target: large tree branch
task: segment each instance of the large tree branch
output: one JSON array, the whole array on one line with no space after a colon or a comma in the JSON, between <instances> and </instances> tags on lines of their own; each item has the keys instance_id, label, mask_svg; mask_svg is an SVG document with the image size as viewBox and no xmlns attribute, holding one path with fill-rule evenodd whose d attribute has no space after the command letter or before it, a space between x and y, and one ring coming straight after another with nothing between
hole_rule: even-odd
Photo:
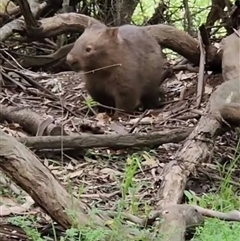
<instances>
[{"instance_id":1,"label":"large tree branch","mask_svg":"<svg viewBox=\"0 0 240 241\"><path fill-rule=\"evenodd\" d=\"M162 46L173 50L186 58L194 64L197 65L199 64L200 51L199 48L199 42L183 31L179 30L174 27L167 25L161 24L156 25L148 26L143 26L158 42ZM41 29L37 32L28 33L31 38L36 39L49 37L61 34L68 32L82 32L87 25L89 21L100 23L98 20L92 18L85 15L73 13L63 13L50 18L46 18L41 20ZM221 51L218 52L217 48L213 46L209 46L208 51L208 63L212 69L221 68ZM3 40L5 35L4 34L0 36L0 40Z\"/></svg>"}]
</instances>

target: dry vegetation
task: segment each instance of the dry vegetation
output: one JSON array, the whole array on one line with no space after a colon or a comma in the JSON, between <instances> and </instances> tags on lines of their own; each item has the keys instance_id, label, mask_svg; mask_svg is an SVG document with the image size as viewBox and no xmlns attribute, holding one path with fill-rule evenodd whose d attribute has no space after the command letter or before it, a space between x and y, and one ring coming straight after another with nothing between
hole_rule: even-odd
<instances>
[{"instance_id":1,"label":"dry vegetation","mask_svg":"<svg viewBox=\"0 0 240 241\"><path fill-rule=\"evenodd\" d=\"M82 32L89 21L98 21L117 26L130 22L138 1L116 1L113 7L110 1L94 1L90 3L83 1L59 1L16 0L7 4L4 0L0 12L0 61L0 171L0 240L47 240L97 240L154 240L183 241L187 239L186 230L194 234L194 227L204 225L205 217L216 217L220 220L240 222L240 213L232 208L230 212L220 212L211 210L211 203L206 205L209 209L201 207L200 197L217 189L224 183L230 185L237 195L239 188L238 146L240 115L240 32L239 28L240 12L239 0L234 3L222 0L213 0L205 23L197 29L193 24L193 16L189 10L188 1L183 1L185 12L184 32L174 27L167 4L159 3L154 13L143 25L165 50L171 50L180 55L173 62L166 53L163 87L167 98L161 108L132 114L122 113L118 121L112 121L111 109L93 101L87 94L81 81L81 75L72 71L65 61L66 56L76 39ZM216 37L218 27L212 28L218 20L227 32L218 45ZM71 232L78 235L80 230L85 239L79 236L71 239ZM31 224L27 224L25 219L19 217L27 217ZM224 168L220 172L219 165Z\"/></svg>"}]
</instances>

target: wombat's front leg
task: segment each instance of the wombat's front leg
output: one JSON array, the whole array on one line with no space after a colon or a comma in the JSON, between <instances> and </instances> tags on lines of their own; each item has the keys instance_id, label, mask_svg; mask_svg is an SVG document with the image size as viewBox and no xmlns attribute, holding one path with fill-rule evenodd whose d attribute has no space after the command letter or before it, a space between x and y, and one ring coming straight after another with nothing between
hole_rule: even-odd
<instances>
[{"instance_id":1,"label":"wombat's front leg","mask_svg":"<svg viewBox=\"0 0 240 241\"><path fill-rule=\"evenodd\" d=\"M119 114L120 113L118 109L122 110L126 112L133 112L140 104L140 98L137 94L133 92L134 93L118 93L115 98L115 105L116 109L113 118L116 119L118 118Z\"/></svg>"}]
</instances>

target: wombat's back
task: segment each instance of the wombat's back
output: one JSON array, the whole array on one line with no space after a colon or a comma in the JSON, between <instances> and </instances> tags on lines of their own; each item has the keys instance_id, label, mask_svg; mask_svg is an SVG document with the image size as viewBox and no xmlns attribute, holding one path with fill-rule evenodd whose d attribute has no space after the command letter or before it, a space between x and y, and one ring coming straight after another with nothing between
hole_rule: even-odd
<instances>
[{"instance_id":1,"label":"wombat's back","mask_svg":"<svg viewBox=\"0 0 240 241\"><path fill-rule=\"evenodd\" d=\"M119 28L119 33L124 41L122 45L123 45L124 54L123 55L125 59L125 66L122 68L125 69L125 74L132 76L137 72L137 76L135 80L132 80L135 85L139 87L142 97L142 101L144 105L150 108L154 105L157 105L156 99L159 94L158 88L161 83L161 80L163 68L163 60L160 46L156 40L142 27L128 25L124 25Z\"/></svg>"}]
</instances>

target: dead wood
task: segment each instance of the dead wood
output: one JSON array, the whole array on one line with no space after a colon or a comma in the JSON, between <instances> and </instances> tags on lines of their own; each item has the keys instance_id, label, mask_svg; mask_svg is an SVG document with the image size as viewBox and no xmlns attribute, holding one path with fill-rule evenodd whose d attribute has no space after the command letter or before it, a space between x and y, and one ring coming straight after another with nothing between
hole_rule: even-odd
<instances>
[{"instance_id":1,"label":"dead wood","mask_svg":"<svg viewBox=\"0 0 240 241\"><path fill-rule=\"evenodd\" d=\"M204 216L206 217L217 218L221 220L228 221L235 221L240 222L240 212L236 210L233 210L229 212L225 213L208 209L203 208L196 205L192 205L196 210Z\"/></svg>"},{"instance_id":2,"label":"dead wood","mask_svg":"<svg viewBox=\"0 0 240 241\"><path fill-rule=\"evenodd\" d=\"M143 27L144 28L148 31L156 38L159 43L159 44L176 52L187 59L194 64L198 66L199 64L200 55L199 42L195 39L183 31L179 30L174 27L162 24L157 24L159 25L154 25ZM211 67L215 68L219 68L221 65L221 53L216 51L218 50L213 46L210 46L209 50L208 63Z\"/></svg>"},{"instance_id":3,"label":"dead wood","mask_svg":"<svg viewBox=\"0 0 240 241\"><path fill-rule=\"evenodd\" d=\"M105 226L106 221L110 221L111 214L100 212L91 217L91 215L89 206L69 195L60 183L55 178L48 169L40 161L35 155L22 144L18 142L15 138L8 135L0 130L1 139L0 146L0 169L12 179L17 184L30 195L37 204L58 223L65 228L68 228L73 225L82 228L87 225L91 224L97 227L101 227ZM161 219L161 223L157 223L160 232L163 237L163 241L179 241L185 240L184 239L185 230L203 224L203 219L201 214L195 208L190 205L175 205L171 206L167 206L160 212L156 212L152 218L157 218ZM123 225L122 227L125 240L138 234L132 232ZM142 225L145 223L142 219L125 214L124 218ZM144 240L160 240L150 235ZM73 210L75 214L73 218L68 211Z\"/></svg>"},{"instance_id":4,"label":"dead wood","mask_svg":"<svg viewBox=\"0 0 240 241\"><path fill-rule=\"evenodd\" d=\"M48 169L40 161L33 153L22 144L18 142L15 138L9 135L0 130L1 141L0 144L0 170L4 172L9 177L25 191L29 194L36 203L59 224L65 228L74 227L83 228L84 226L93 225L93 227L105 227L105 229L111 229L111 225L107 225L107 223L111 223L111 219L107 213L100 212L92 214L89 206L69 194ZM129 240L135 236L141 234L137 231L128 229L124 224L120 227L122 230L122 236L123 240ZM144 240L148 241L159 240L159 238L155 239L151 234L147 234ZM70 214L74 212L74 217ZM167 238L163 240L170 240ZM108 237L106 240L110 240Z\"/></svg>"},{"instance_id":5,"label":"dead wood","mask_svg":"<svg viewBox=\"0 0 240 241\"><path fill-rule=\"evenodd\" d=\"M236 34L234 31L234 33L228 36L224 39L221 42L221 46L223 51L222 64L222 74L224 81L236 79L240 76L240 71L239 73L240 67L239 55L240 51L240 30L238 30Z\"/></svg>"},{"instance_id":6,"label":"dead wood","mask_svg":"<svg viewBox=\"0 0 240 241\"><path fill-rule=\"evenodd\" d=\"M199 123L187 139L179 151L176 153L175 160L165 165L163 170L162 177L163 177L162 186L158 193L160 202L159 200L158 207L162 210L169 205L174 205L180 203L183 195L188 176L195 171L195 166L205 159L212 148L214 140L222 126L224 119L219 119L213 110L220 110L219 105L215 109L214 103L218 103L216 99L220 100L223 96L218 94L222 89L226 90L225 86L231 85L227 93L224 90L225 96L220 102L225 104L222 106L227 109L226 101L231 102L228 97L232 95L235 96L236 102L230 107L235 108L233 113L238 113L238 125L240 122L240 106L239 87L240 89L239 64L240 48L236 45L240 43L240 39L236 33L226 37L223 49L223 58L222 63L224 72L223 73L223 77L226 82L219 86L215 92L213 93L207 106L205 115L201 117Z\"/></svg>"},{"instance_id":7,"label":"dead wood","mask_svg":"<svg viewBox=\"0 0 240 241\"><path fill-rule=\"evenodd\" d=\"M173 205L167 206L164 210L160 211L152 211L147 219L143 219L127 213L122 213L122 217L123 219L139 225L143 227L150 225L158 226L162 230L160 234L168 233L167 229L171 229L174 227L168 226L168 218L170 223L172 220L179 221L179 225L174 225L179 227L183 227L183 229L180 229L176 232L183 234L186 226L187 230L192 232L196 226L201 226L204 224L204 220L203 216L213 218L217 218L221 220L228 221L235 221L240 222L240 211L235 210L225 213L208 209L206 209L196 205L182 204ZM107 211L108 215L113 218L119 214L117 212ZM177 217L174 220L173 216Z\"/></svg>"},{"instance_id":8,"label":"dead wood","mask_svg":"<svg viewBox=\"0 0 240 241\"><path fill-rule=\"evenodd\" d=\"M17 123L28 133L32 134L33 135L48 135L52 136L57 135L67 135L64 129L60 126L53 124L53 118L49 116L41 116L27 108L23 107L7 107L3 105L0 105L0 117L1 115L0 121L7 120L8 122L12 122Z\"/></svg>"},{"instance_id":9,"label":"dead wood","mask_svg":"<svg viewBox=\"0 0 240 241\"><path fill-rule=\"evenodd\" d=\"M219 122L223 122L228 125L236 125L240 126L240 75L238 78L226 81L220 85L212 95L212 97L210 100L210 111L216 118ZM239 43L240 45L240 40Z\"/></svg>"},{"instance_id":10,"label":"dead wood","mask_svg":"<svg viewBox=\"0 0 240 241\"><path fill-rule=\"evenodd\" d=\"M240 126L240 71L239 73L240 67L240 63L239 59L240 53L240 29L227 37L222 41L223 56L222 65L222 72L223 78L225 82L221 84L213 94L210 103L211 113L216 116L216 117L221 123L222 121L227 125L231 124Z\"/></svg>"},{"instance_id":11,"label":"dead wood","mask_svg":"<svg viewBox=\"0 0 240 241\"><path fill-rule=\"evenodd\" d=\"M168 241L185 241L185 231L193 233L196 227L204 225L204 219L202 214L198 210L198 206L196 206L185 204L181 204L179 205L171 205L166 207L161 211L155 211L151 213L149 219L143 219L127 213L122 213L122 217L123 219L139 225L143 227L154 224L158 229L160 234L163 241L167 240ZM117 212L113 212L109 211L111 212L107 212L109 216L113 218L119 214ZM219 214L224 215L224 212Z\"/></svg>"},{"instance_id":12,"label":"dead wood","mask_svg":"<svg viewBox=\"0 0 240 241\"><path fill-rule=\"evenodd\" d=\"M210 12L208 14L206 21L206 26L210 27L209 28L208 33L212 32L211 31L211 27L213 27L216 21L222 18L223 16L223 9L224 9L226 5L225 0L212 0L211 3L212 1Z\"/></svg>"},{"instance_id":13,"label":"dead wood","mask_svg":"<svg viewBox=\"0 0 240 241\"><path fill-rule=\"evenodd\" d=\"M38 89L43 92L43 96L45 93L45 97L50 99L51 100L60 100L58 99L60 98L55 95L49 90L41 85L36 81L30 77L29 77L20 71L19 71L15 69L10 69L5 67L5 68L3 67L4 72L8 73L8 74L3 75L4 77L8 77L9 80L11 81L15 80L13 78L9 78L9 72L13 72L18 75L31 85L33 87L37 89ZM15 81L17 87L18 85L19 87L19 82ZM24 90L26 89L22 88L24 92ZM56 54L58 52L57 50Z\"/></svg>"},{"instance_id":14,"label":"dead wood","mask_svg":"<svg viewBox=\"0 0 240 241\"><path fill-rule=\"evenodd\" d=\"M199 108L201 103L203 94L204 86L204 80L205 72L204 68L205 64L206 56L204 45L207 46L204 43L204 39L200 31L202 30L199 30L198 33L199 44L200 50L200 59L199 68L198 79L197 92L197 96L196 107Z\"/></svg>"},{"instance_id":15,"label":"dead wood","mask_svg":"<svg viewBox=\"0 0 240 241\"><path fill-rule=\"evenodd\" d=\"M196 165L206 158L208 152L213 146L213 141L217 134L217 130L220 130L222 122L217 119L213 112L216 96L219 91L226 83L224 83L218 87L216 91L212 95L206 110L206 115L202 116L198 124L185 142L183 146L176 155L175 160L171 162L164 167L163 181L163 185L159 192L159 197L161 200L158 204L163 207L170 203L175 204L180 202L182 197L187 179L190 173L194 171ZM234 39L240 41L240 38L234 33L226 38L223 50L223 78L228 81L235 77L233 80L235 83L228 93L225 93L227 98L232 92L235 85L236 95L239 101L239 84L237 84L240 78L235 76L239 75L239 63L240 47L232 44ZM225 103L226 99L224 99L221 102ZM223 97L219 96L219 101ZM240 102L236 103L239 107Z\"/></svg>"},{"instance_id":16,"label":"dead wood","mask_svg":"<svg viewBox=\"0 0 240 241\"><path fill-rule=\"evenodd\" d=\"M184 189L187 181L187 177L195 170L195 166L207 157L209 151L213 146L213 141L216 135L217 130L221 128L220 123L211 115L206 115L201 117L199 123L187 139L181 148L176 154L175 160L170 162L164 166L162 175L163 177L162 187L160 189L158 195L159 201L158 205L160 209L170 204L176 204L181 202Z\"/></svg>"},{"instance_id":17,"label":"dead wood","mask_svg":"<svg viewBox=\"0 0 240 241\"><path fill-rule=\"evenodd\" d=\"M67 148L94 148L99 147L120 148L141 147L145 147L158 146L165 143L177 143L185 139L191 132L193 128L183 128L179 129L161 132L156 132L144 134L128 134L120 135L116 134L108 135L86 135L78 136L80 135L68 136L51 136L27 137L22 137L17 140L23 143L28 147L36 150L47 149L58 149L62 147Z\"/></svg>"},{"instance_id":18,"label":"dead wood","mask_svg":"<svg viewBox=\"0 0 240 241\"><path fill-rule=\"evenodd\" d=\"M152 16L147 22L148 25L151 25L160 23L165 22L164 12L168 9L168 7L165 3L161 2L160 1L157 7L156 7Z\"/></svg>"},{"instance_id":19,"label":"dead wood","mask_svg":"<svg viewBox=\"0 0 240 241\"><path fill-rule=\"evenodd\" d=\"M66 56L73 46L73 44L69 44L62 47L55 52L51 54L47 55L28 56L25 56L19 61L22 66L26 68L33 67L44 66L48 65L48 66L56 63L62 60L63 58L64 60Z\"/></svg>"},{"instance_id":20,"label":"dead wood","mask_svg":"<svg viewBox=\"0 0 240 241\"><path fill-rule=\"evenodd\" d=\"M23 30L24 22L23 23L24 18L22 17L20 17L6 24L1 28L0 29L0 41L3 41L9 37L13 32L18 30L21 31ZM33 14L33 16L35 16L41 11L45 8L46 8L47 4L48 3L44 2L40 4L33 5L31 9Z\"/></svg>"},{"instance_id":21,"label":"dead wood","mask_svg":"<svg viewBox=\"0 0 240 241\"><path fill-rule=\"evenodd\" d=\"M236 210L233 210L229 212L225 213L208 209L204 208L201 207L197 205L181 204L177 204L175 205L171 205L166 207L165 210L172 209L178 212L185 212L186 215L187 226L193 226L193 225L198 223L202 225L204 221L201 216L203 216L213 218L217 218L221 220L228 221L233 221L240 222L240 212ZM161 219L162 213L164 211L152 211L149 216L147 220L138 219L136 223L140 224L141 225L145 223L149 224L147 225L152 225L153 221L154 222L156 226L157 225L161 224L156 222L156 219ZM194 215L191 216L193 217L187 217L190 213L193 214L198 211L198 213L196 217L198 219L195 219ZM199 222L194 221L194 219L199 220ZM191 222L191 218L193 218L192 220Z\"/></svg>"},{"instance_id":22,"label":"dead wood","mask_svg":"<svg viewBox=\"0 0 240 241\"><path fill-rule=\"evenodd\" d=\"M222 62L223 70L223 77L226 82L222 85L213 93L206 111L206 115L201 118L197 127L193 130L181 149L177 152L175 160L166 165L162 174L163 178L162 186L158 194L161 200L159 206L161 210L158 214L160 219L165 219L159 228L165 240L170 240L183 241L186 228L192 225L201 225L203 220L200 213L188 205L175 205L181 201L187 179L190 173L194 171L196 166L208 155L209 149L211 149L218 130L220 130L225 119L232 120L232 116L227 115L224 111L229 110L228 105L229 97L233 92L235 95L234 103L230 100L232 108L238 113L240 102L236 97L239 92L233 87L239 83L239 62L238 57L240 53L239 46L239 41L234 34L225 39L225 43L223 47L223 58ZM80 226L89 224L88 208L87 205L78 202L70 196L45 167L40 162L35 156L13 138L8 136L0 131L2 138L0 145L0 169L6 173L25 190L28 191L36 202L41 207L59 223L64 227L68 227L73 223L71 217L67 215L64 211L69 208L77 209L79 215L78 219L74 218ZM200 56L199 43L189 35L170 26L162 25L146 26L145 28L158 40L158 43L175 51L187 58L193 63L198 65ZM77 31L82 30L85 26L83 22L90 17L81 15L67 14L63 14L41 21L43 28L38 37L46 37L68 31L70 26L70 31ZM46 148L56 145L59 149L64 139L78 147L82 147L69 137L57 137L22 138L21 141L26 143L29 147L42 149L45 144ZM212 46L208 46L208 65L221 67L221 52L219 52ZM94 216L96 226L103 226L103 221L107 217ZM37 125L35 133L42 134L47 127L39 128L44 121ZM82 139L79 144L85 145L89 143L93 145L93 138L87 141ZM85 20L79 20L82 24L75 22L67 17L79 18L83 17ZM221 89L229 88L229 90L224 98L218 93L222 93ZM117 142L119 139L107 141L109 147ZM125 145L132 147L135 139L129 144L129 135ZM55 29L51 26L57 27L56 18L63 20L58 23L59 29ZM85 146L85 148L94 147L102 147L103 140L98 140L102 146ZM223 119L218 119L215 112L219 112ZM140 138L140 146L147 144ZM216 103L220 103L217 98L221 100L223 104L219 107ZM58 139L58 142L47 142L47 140L53 140ZM234 121L240 121L239 114ZM155 139L151 137L152 143L156 143ZM119 146L122 147L123 143L122 138ZM12 111L14 116L19 111ZM48 21L51 19L51 25ZM168 133L169 137L173 135ZM59 195L62 196L59 201ZM42 200L41 197L47 197Z\"/></svg>"},{"instance_id":23,"label":"dead wood","mask_svg":"<svg viewBox=\"0 0 240 241\"><path fill-rule=\"evenodd\" d=\"M233 28L237 28L239 25L239 9L240 11L239 1L237 0L233 6L233 3L229 0L212 0L211 9L207 17L206 24L208 28L208 32L210 35L211 30L217 20L222 20L223 24L227 32L227 36L233 33ZM227 7L227 11L223 11L225 7Z\"/></svg>"},{"instance_id":24,"label":"dead wood","mask_svg":"<svg viewBox=\"0 0 240 241\"><path fill-rule=\"evenodd\" d=\"M89 22L93 23L102 24L99 21L86 15L74 13L63 13L49 18L45 18L41 20L40 21L42 27L42 31L40 32L39 30L38 35L32 36L33 38L37 38L41 37L42 38L54 36L68 32L75 32L79 33L83 32L85 27L87 26Z\"/></svg>"},{"instance_id":25,"label":"dead wood","mask_svg":"<svg viewBox=\"0 0 240 241\"><path fill-rule=\"evenodd\" d=\"M80 116L65 105L67 104L61 103L61 102L60 98L56 95L55 95L50 91L42 86L38 83L19 71L8 69L10 68L4 68L4 70L11 71L17 74L25 80L30 84L37 89L41 90L42 92L37 91L39 92L34 91L30 88L28 88L23 85L18 81L11 77L7 74L3 72L1 74L4 79L8 80L14 84L21 89L22 89L23 92L26 92L34 96L40 96L44 98L48 98L48 99L57 101L56 104L62 107L65 111L70 113L74 116L78 116L76 117ZM0 82L1 84L1 80ZM0 117L1 119L1 115Z\"/></svg>"},{"instance_id":26,"label":"dead wood","mask_svg":"<svg viewBox=\"0 0 240 241\"><path fill-rule=\"evenodd\" d=\"M26 27L28 28L26 29L35 29L35 31L40 27L39 23L36 20L33 15L31 11L30 5L29 5L28 1L22 0L17 0L18 3L21 10L21 12L24 18Z\"/></svg>"},{"instance_id":27,"label":"dead wood","mask_svg":"<svg viewBox=\"0 0 240 241\"><path fill-rule=\"evenodd\" d=\"M204 225L204 219L201 213L198 212L193 206L185 204L182 205L170 205L166 207L160 212L159 213L158 212L160 221L158 225L160 224L159 228L159 232L161 233L163 240L174 241L184 241L185 239L185 233L187 229L193 231L194 231L195 227Z\"/></svg>"},{"instance_id":28,"label":"dead wood","mask_svg":"<svg viewBox=\"0 0 240 241\"><path fill-rule=\"evenodd\" d=\"M169 48L183 56L193 63L193 64L198 65L199 63L200 52L199 47L199 42L195 39L183 31L179 30L174 27L168 25L160 24L156 24L158 25L142 26L156 38L160 45ZM36 39L49 37L61 34L68 32L82 32L87 25L89 20L90 22L101 23L95 19L82 14L70 13L63 13L49 18L45 18L41 20L42 31L38 31L37 33L32 33L31 37ZM221 68L221 50L219 53L214 46L210 46L208 52L208 63L213 69L217 68Z\"/></svg>"},{"instance_id":29,"label":"dead wood","mask_svg":"<svg viewBox=\"0 0 240 241\"><path fill-rule=\"evenodd\" d=\"M1 140L0 145L0 169L14 181L18 185L29 194L38 205L58 223L64 227L69 228L74 224L73 220L76 221L77 225L82 226L88 225L90 221L87 214L88 206L72 197L56 179L51 173L48 168L44 166L36 156L22 144L18 142L15 138L8 135L1 130L0 131ZM93 222L96 225L102 225L102 220L95 215ZM78 214L72 217L67 211L73 210Z\"/></svg>"},{"instance_id":30,"label":"dead wood","mask_svg":"<svg viewBox=\"0 0 240 241\"><path fill-rule=\"evenodd\" d=\"M160 211L153 211L150 215L149 220L134 219L130 216L130 221L136 220L140 225L145 223L152 224L152 221L155 221L155 226L158 226L160 232L163 237L167 238L168 241L184 241L185 232L195 232L195 228L199 226L204 226L204 217L217 218L221 220L230 221L235 221L240 222L240 212L236 210L231 211L226 213L206 209L196 205L180 204L170 205L166 207ZM125 215L126 219L129 215Z\"/></svg>"}]
</instances>

